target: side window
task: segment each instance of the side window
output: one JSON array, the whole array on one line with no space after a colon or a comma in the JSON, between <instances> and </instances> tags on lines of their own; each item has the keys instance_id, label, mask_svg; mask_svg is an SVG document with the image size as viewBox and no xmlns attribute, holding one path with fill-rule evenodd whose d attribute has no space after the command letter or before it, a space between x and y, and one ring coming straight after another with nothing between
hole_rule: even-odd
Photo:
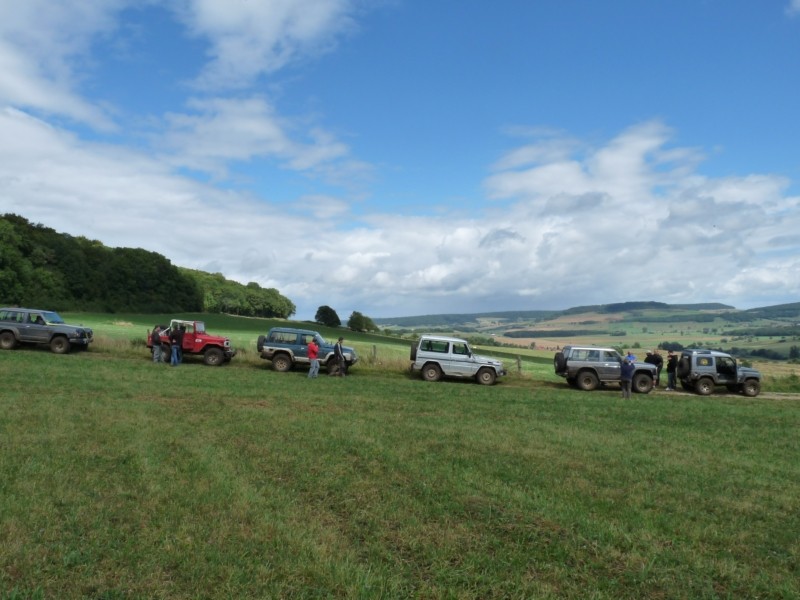
<instances>
[{"instance_id":1,"label":"side window","mask_svg":"<svg viewBox=\"0 0 800 600\"><path fill-rule=\"evenodd\" d=\"M307 345L312 341L314 340L314 336L311 334L304 334L302 337L302 343L303 345Z\"/></svg>"},{"instance_id":2,"label":"side window","mask_svg":"<svg viewBox=\"0 0 800 600\"><path fill-rule=\"evenodd\" d=\"M452 354L464 355L468 355L468 351L466 343L454 343L452 349Z\"/></svg>"},{"instance_id":3,"label":"side window","mask_svg":"<svg viewBox=\"0 0 800 600\"><path fill-rule=\"evenodd\" d=\"M603 361L606 362L620 362L617 354L613 352L609 351L603 351Z\"/></svg>"},{"instance_id":4,"label":"side window","mask_svg":"<svg viewBox=\"0 0 800 600\"><path fill-rule=\"evenodd\" d=\"M286 332L278 331L272 333L269 341L277 343L292 344L296 342L297 338L297 334L292 332Z\"/></svg>"},{"instance_id":5,"label":"side window","mask_svg":"<svg viewBox=\"0 0 800 600\"><path fill-rule=\"evenodd\" d=\"M449 349L449 343L445 341L437 340L428 340L427 343L428 347L426 348L428 351L440 353L447 353Z\"/></svg>"},{"instance_id":6,"label":"side window","mask_svg":"<svg viewBox=\"0 0 800 600\"><path fill-rule=\"evenodd\" d=\"M0 320L5 321L12 321L16 320L13 312L9 311L0 311Z\"/></svg>"},{"instance_id":7,"label":"side window","mask_svg":"<svg viewBox=\"0 0 800 600\"><path fill-rule=\"evenodd\" d=\"M707 357L703 356L704 357L698 357L697 361L697 365L701 367L709 367L713 365L713 360L711 357Z\"/></svg>"}]
</instances>

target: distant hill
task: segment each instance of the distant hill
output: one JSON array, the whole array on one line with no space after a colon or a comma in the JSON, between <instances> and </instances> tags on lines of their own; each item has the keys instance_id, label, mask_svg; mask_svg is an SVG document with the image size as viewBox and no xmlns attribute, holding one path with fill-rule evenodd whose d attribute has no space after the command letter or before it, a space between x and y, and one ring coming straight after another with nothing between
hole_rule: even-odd
<instances>
[{"instance_id":1,"label":"distant hill","mask_svg":"<svg viewBox=\"0 0 800 600\"><path fill-rule=\"evenodd\" d=\"M503 311L497 312L453 314L440 314L372 319L375 323L384 327L404 327L409 328L471 326L487 320L497 320L506 323L529 323L548 320L563 316L578 315L588 313L611 314L648 310L676 311L700 313L707 311L736 311L735 307L719 303L673 304L651 301L633 301L620 303L581 306L560 310ZM662 320L673 320L672 316L664 316ZM714 317L697 317L709 321ZM686 315L681 315L680 320L687 320ZM770 309L752 309L765 311ZM796 305L782 305L787 307ZM660 320L657 318L647 320ZM748 319L754 318L748 315Z\"/></svg>"},{"instance_id":2,"label":"distant hill","mask_svg":"<svg viewBox=\"0 0 800 600\"><path fill-rule=\"evenodd\" d=\"M483 320L493 320L510 322L529 321L536 321L549 318L558 315L561 311L541 310L533 311L509 311L478 313L454 314L441 314L403 317L381 318L372 319L376 324L386 327L392 326L401 327L441 327L461 325L476 324Z\"/></svg>"}]
</instances>

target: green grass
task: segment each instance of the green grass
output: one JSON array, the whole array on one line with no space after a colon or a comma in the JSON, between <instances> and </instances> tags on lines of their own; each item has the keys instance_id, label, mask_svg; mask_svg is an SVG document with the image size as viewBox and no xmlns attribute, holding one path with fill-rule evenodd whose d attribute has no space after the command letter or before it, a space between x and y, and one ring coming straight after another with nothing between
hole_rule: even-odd
<instances>
[{"instance_id":1,"label":"green grass","mask_svg":"<svg viewBox=\"0 0 800 600\"><path fill-rule=\"evenodd\" d=\"M614 390L586 394L568 388L535 362L491 388L467 382L427 383L407 374L407 344L373 344L374 338L355 338L364 360L348 378L307 379L302 371L278 374L250 352L219 369L191 361L178 368L152 364L135 334L151 322L97 315L98 343L89 351L60 356L29 348L0 353L3 392L0 406L0 598L738 598L795 598L799 596L800 520L800 399L795 395L779 399L655 393L625 403ZM237 330L219 321L220 332Z\"/></svg>"}]
</instances>

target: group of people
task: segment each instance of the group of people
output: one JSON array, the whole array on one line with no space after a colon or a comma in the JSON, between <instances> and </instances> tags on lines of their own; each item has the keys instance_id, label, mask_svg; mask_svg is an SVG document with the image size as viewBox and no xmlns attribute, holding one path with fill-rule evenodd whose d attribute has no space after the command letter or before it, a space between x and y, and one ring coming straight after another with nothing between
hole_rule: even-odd
<instances>
[{"instance_id":1,"label":"group of people","mask_svg":"<svg viewBox=\"0 0 800 600\"><path fill-rule=\"evenodd\" d=\"M174 327L169 330L170 354L170 366L176 366L181 365L183 354L182 349L185 332L185 326ZM162 352L161 339L161 334L165 327L161 325L156 325L151 334L151 340L153 351L153 363L159 363L165 360Z\"/></svg>"},{"instance_id":2,"label":"group of people","mask_svg":"<svg viewBox=\"0 0 800 600\"><path fill-rule=\"evenodd\" d=\"M638 358L630 351L628 351L621 366L621 377L622 397L629 400L631 396L632 381L635 370L634 364ZM671 350L668 351L666 368L667 376L667 384L666 391L672 391L676 389L678 356ZM647 351L644 362L654 365L656 368L655 388L660 385L660 376L664 363L663 357L656 351Z\"/></svg>"},{"instance_id":3,"label":"group of people","mask_svg":"<svg viewBox=\"0 0 800 600\"><path fill-rule=\"evenodd\" d=\"M307 350L308 356L310 363L308 378L317 378L320 366L319 359L319 347L315 340L308 341ZM340 336L337 342L334 346L334 359L336 362L337 368L334 376L346 376L346 361L342 344L344 338Z\"/></svg>"}]
</instances>

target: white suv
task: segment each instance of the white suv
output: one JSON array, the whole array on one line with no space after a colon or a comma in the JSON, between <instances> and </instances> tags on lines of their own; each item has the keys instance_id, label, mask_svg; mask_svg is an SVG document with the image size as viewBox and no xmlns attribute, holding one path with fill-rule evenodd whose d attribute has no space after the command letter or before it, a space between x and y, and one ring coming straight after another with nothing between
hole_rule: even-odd
<instances>
[{"instance_id":1,"label":"white suv","mask_svg":"<svg viewBox=\"0 0 800 600\"><path fill-rule=\"evenodd\" d=\"M438 381L444 376L460 378L473 378L478 382L485 385L491 385L495 383L497 377L507 374L502 362L488 357L475 355L465 340L457 338L425 334L420 339L417 345L411 348L412 371L421 371L423 378L428 381Z\"/></svg>"}]
</instances>

